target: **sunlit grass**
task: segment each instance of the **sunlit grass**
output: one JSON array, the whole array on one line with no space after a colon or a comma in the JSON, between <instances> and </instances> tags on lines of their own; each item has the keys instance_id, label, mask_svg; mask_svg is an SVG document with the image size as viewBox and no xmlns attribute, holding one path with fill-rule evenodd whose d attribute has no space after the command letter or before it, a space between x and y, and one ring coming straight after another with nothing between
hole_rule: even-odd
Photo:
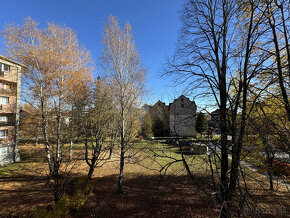
<instances>
[{"instance_id":1,"label":"sunlit grass","mask_svg":"<svg viewBox=\"0 0 290 218\"><path fill-rule=\"evenodd\" d=\"M131 157L126 159L124 174L125 187L128 187L126 181L136 181L136 184L131 186L133 194L135 185L149 178L155 178L154 185L158 184L165 172L165 167L169 166L166 172L164 179L168 182L173 178L178 178L182 181L189 178L182 161L179 147L149 140L142 140L136 139L132 144L126 155ZM48 174L48 167L46 159L45 147L42 145L24 144L19 146L20 154L23 162L0 167L1 189L14 191L21 190L25 187L35 193L41 192L45 186L45 179ZM207 155L184 155L185 160L189 166L192 174L198 180L202 178L210 184L211 184L209 160ZM119 171L119 149L117 145L113 152L112 160L101 167L96 169L94 176L99 186L100 179L112 178L114 185L117 180ZM82 143L78 143L73 146L75 159L71 162L64 161L62 166L75 166L67 169L72 169L71 176L86 176L88 171L88 167L83 159L76 159L76 157L83 157L83 150L84 148ZM242 167L245 171L247 184L251 192L258 195L262 194L269 186L267 179L254 172L247 168ZM210 159L213 165L214 171L220 172L220 164L218 155ZM65 144L63 149L66 156L69 150L69 144ZM273 198L284 195L282 191L273 194ZM14 210L14 214L18 214L19 208ZM40 200L37 207L43 207ZM165 191L168 183L162 187ZM46 193L42 197L46 199L45 195L52 196ZM216 177L217 187L219 179ZM6 198L11 197L7 194ZM287 204L286 200L282 203ZM285 189L280 185L282 188L283 192ZM147 185L145 181L144 187ZM35 187L39 187L36 191ZM151 190L147 190L149 194ZM232 163L229 160L229 165ZM26 192L21 195L24 196Z\"/></svg>"}]
</instances>

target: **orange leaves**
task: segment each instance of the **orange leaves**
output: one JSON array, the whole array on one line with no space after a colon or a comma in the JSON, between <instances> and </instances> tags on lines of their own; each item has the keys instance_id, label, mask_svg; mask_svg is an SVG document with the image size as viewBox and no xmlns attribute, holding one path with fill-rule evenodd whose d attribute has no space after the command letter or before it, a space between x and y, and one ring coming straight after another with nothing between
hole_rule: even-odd
<instances>
[{"instance_id":1,"label":"orange leaves","mask_svg":"<svg viewBox=\"0 0 290 218\"><path fill-rule=\"evenodd\" d=\"M4 35L6 39L7 52L14 58L29 66L29 70L23 73L25 77L29 82L28 89L36 91L36 92L40 90L36 87L43 87L46 95L51 97L61 99L67 103L77 98L79 98L87 92L89 83L92 79L91 70L92 70L90 53L80 46L75 32L71 29L63 25L57 25L53 23L48 23L47 27L43 29L40 29L35 21L30 18L27 18L22 26L9 25L5 27Z\"/></svg>"}]
</instances>

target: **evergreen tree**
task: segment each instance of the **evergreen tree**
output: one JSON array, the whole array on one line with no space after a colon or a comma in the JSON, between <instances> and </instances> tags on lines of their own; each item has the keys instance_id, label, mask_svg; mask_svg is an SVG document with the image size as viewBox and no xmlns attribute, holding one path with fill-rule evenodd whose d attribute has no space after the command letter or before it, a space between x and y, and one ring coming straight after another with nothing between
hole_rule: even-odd
<instances>
[{"instance_id":1,"label":"evergreen tree","mask_svg":"<svg viewBox=\"0 0 290 218\"><path fill-rule=\"evenodd\" d=\"M158 118L154 123L153 128L153 132L155 137L164 137L164 126L162 121Z\"/></svg>"},{"instance_id":2,"label":"evergreen tree","mask_svg":"<svg viewBox=\"0 0 290 218\"><path fill-rule=\"evenodd\" d=\"M152 121L150 115L147 113L146 113L143 118L142 131L142 133L143 137L147 139L152 137L153 136L152 129Z\"/></svg>"},{"instance_id":3,"label":"evergreen tree","mask_svg":"<svg viewBox=\"0 0 290 218\"><path fill-rule=\"evenodd\" d=\"M196 131L199 133L201 133L207 130L208 126L206 118L206 116L201 112L197 114L196 127Z\"/></svg>"}]
</instances>

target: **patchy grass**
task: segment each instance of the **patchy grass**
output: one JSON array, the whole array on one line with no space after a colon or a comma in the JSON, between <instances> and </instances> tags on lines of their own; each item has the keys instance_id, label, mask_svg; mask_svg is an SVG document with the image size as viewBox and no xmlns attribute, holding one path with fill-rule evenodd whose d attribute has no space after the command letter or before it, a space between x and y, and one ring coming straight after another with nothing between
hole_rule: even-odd
<instances>
[{"instance_id":1,"label":"patchy grass","mask_svg":"<svg viewBox=\"0 0 290 218\"><path fill-rule=\"evenodd\" d=\"M253 165L259 168L265 168L265 165L262 160L257 158L258 157L253 157L248 155L242 160Z\"/></svg>"},{"instance_id":2,"label":"patchy grass","mask_svg":"<svg viewBox=\"0 0 290 218\"><path fill-rule=\"evenodd\" d=\"M70 211L66 216L71 217L134 217L138 216L145 217L217 217L219 206L210 198L203 194L200 188L207 190L212 190L207 155L189 155L185 156L195 178L196 184L189 180L178 153L178 148L168 145L151 141L145 141L136 140L132 148L126 155L130 156L125 164L124 181L124 195L116 194L116 184L118 179L119 165L119 149L114 150L112 159L102 167L97 168L92 179L93 187L83 206ZM43 145L24 144L19 146L22 162L0 167L0 216L32 216L37 211L50 211L54 204L51 188L47 183L48 168L45 157L45 150ZM275 186L275 192L267 191L268 181L248 169L244 169L247 180L247 187L251 194L250 200L254 206L261 208L285 208L289 209L288 191L284 188ZM64 161L62 171L69 172L74 179L87 175L88 167L83 159L83 144L74 144L74 161L70 162ZM165 171L159 171L162 167L173 163L167 170L166 174L162 181L160 176ZM69 145L65 145L65 151L69 151ZM241 182L242 189L246 186ZM219 161L216 166L219 168Z\"/></svg>"},{"instance_id":3,"label":"patchy grass","mask_svg":"<svg viewBox=\"0 0 290 218\"><path fill-rule=\"evenodd\" d=\"M256 154L249 154L245 157L244 157L243 161L251 164L256 167L259 173L267 173L267 167L265 163L266 159L261 158L261 156ZM281 169L276 167L274 162L273 164L272 173L273 176L278 177L278 178L283 180L287 183L290 184L290 176L286 174L286 175L280 174L279 171Z\"/></svg>"}]
</instances>

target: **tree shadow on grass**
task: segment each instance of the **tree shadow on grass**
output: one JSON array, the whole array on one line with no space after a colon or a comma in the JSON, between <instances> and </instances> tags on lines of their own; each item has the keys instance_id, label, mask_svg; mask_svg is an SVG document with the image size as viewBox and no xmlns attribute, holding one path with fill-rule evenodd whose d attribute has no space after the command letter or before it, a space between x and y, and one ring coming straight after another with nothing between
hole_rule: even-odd
<instances>
[{"instance_id":1,"label":"tree shadow on grass","mask_svg":"<svg viewBox=\"0 0 290 218\"><path fill-rule=\"evenodd\" d=\"M44 207L51 206L53 197L49 188L46 182L47 181L45 176L38 176L27 174L26 175L24 171L23 174L19 174L8 177L0 177L0 206L0 217L29 216L33 215L33 212L39 207Z\"/></svg>"},{"instance_id":2,"label":"tree shadow on grass","mask_svg":"<svg viewBox=\"0 0 290 218\"><path fill-rule=\"evenodd\" d=\"M210 186L210 178L198 176L195 178L198 184L194 186L187 176L178 176L170 175L166 176L160 185L157 185L161 178L157 175L126 174L124 182L124 194L116 194L116 184L118 180L118 175L113 175L100 178L94 178L94 187L88 198L87 203L78 211L71 212L71 216L76 217L166 217L218 217L220 206L215 203L213 199L205 195L200 189L213 191ZM251 200L256 204L265 204L271 207L272 211L289 211L289 195L284 192L274 193L263 189L256 193L253 191ZM266 213L255 214L259 217L272 217L276 214L267 214L267 210ZM234 205L235 216L237 216L238 206L238 198ZM242 212L246 211L247 208L242 208ZM248 215L244 212L243 216Z\"/></svg>"},{"instance_id":3,"label":"tree shadow on grass","mask_svg":"<svg viewBox=\"0 0 290 218\"><path fill-rule=\"evenodd\" d=\"M51 184L49 184L47 175L44 171L41 173L39 172L40 168L35 171L28 169L23 168L23 171L16 172L12 174L0 177L0 217L32 217L38 209L44 209L51 210L54 203L54 198ZM71 174L70 180L66 180L67 183L69 183L71 178L76 178L80 177L80 174ZM69 190L64 190L65 192L69 192L71 187L72 186L66 186ZM60 178L60 184L62 181Z\"/></svg>"},{"instance_id":4,"label":"tree shadow on grass","mask_svg":"<svg viewBox=\"0 0 290 218\"><path fill-rule=\"evenodd\" d=\"M116 186L118 179L118 175L113 175L93 178L93 188L84 206L76 211L71 211L70 216L73 217L170 217L217 217L219 213L219 206L214 204L212 199L203 194L201 190L190 181L187 176L167 175L159 185L160 178L159 175L153 175L133 173L126 173L124 180L124 194L116 194ZM51 190L46 182L47 177L44 175L36 174L26 171L22 171L18 173L4 178L0 178L0 217L23 216L32 216L38 208L44 208L49 209L53 204L53 196ZM287 205L287 193L281 194L277 196L270 193L261 191L255 196L275 208L279 207L290 208ZM201 188L209 189L210 178L198 176L195 178ZM81 174L73 174L72 177L77 178Z\"/></svg>"},{"instance_id":5,"label":"tree shadow on grass","mask_svg":"<svg viewBox=\"0 0 290 218\"><path fill-rule=\"evenodd\" d=\"M76 212L71 214L74 217L85 217L89 216L94 217L135 217L139 216L144 217L216 217L218 214L218 210L210 199L203 194L199 189L191 184L186 176L166 176L161 184L157 185L160 179L159 175L151 175L129 174L131 175L126 175L124 183L124 194L116 194L116 184L118 179L117 175L113 175L94 179L94 188L88 197L88 201L83 208ZM199 178L203 180L207 178Z\"/></svg>"}]
</instances>

